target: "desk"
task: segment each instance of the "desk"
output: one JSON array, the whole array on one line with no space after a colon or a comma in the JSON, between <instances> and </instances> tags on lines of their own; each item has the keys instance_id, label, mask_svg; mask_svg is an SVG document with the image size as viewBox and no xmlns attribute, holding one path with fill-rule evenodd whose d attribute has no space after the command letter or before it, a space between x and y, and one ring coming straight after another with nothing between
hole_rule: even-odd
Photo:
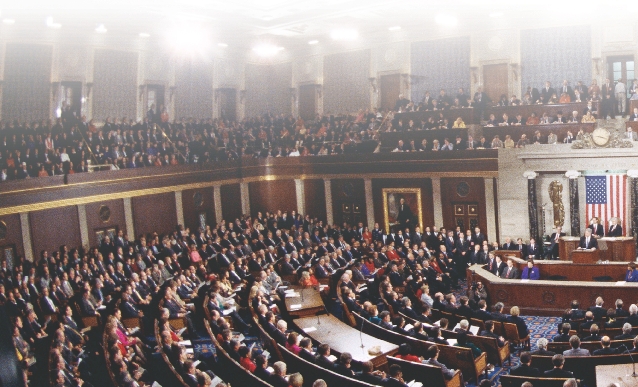
<instances>
[{"instance_id":1,"label":"desk","mask_svg":"<svg viewBox=\"0 0 638 387\"><path fill-rule=\"evenodd\" d=\"M436 121L438 121L440 113L442 113L444 118L447 118L450 123L452 123L459 117L461 117L465 124L469 125L474 123L474 108L462 108L460 109L454 109L431 111L408 112L395 114L395 119L403 120L404 126L408 124L409 120L413 120L415 124L419 124L423 121L427 122L431 116Z\"/></svg>"},{"instance_id":2,"label":"desk","mask_svg":"<svg viewBox=\"0 0 638 387\"><path fill-rule=\"evenodd\" d=\"M597 262L600 258L599 257L599 250L580 250L576 249L578 250L573 250L571 256L572 262L580 264L581 263L593 263Z\"/></svg>"},{"instance_id":3,"label":"desk","mask_svg":"<svg viewBox=\"0 0 638 387\"><path fill-rule=\"evenodd\" d=\"M556 117L558 112L562 112L563 117L570 117L573 111L578 111L578 116L582 117L583 112L587 106L587 102L581 102L579 103L556 104L546 105L541 105L537 104L533 105L511 106L501 107L497 106L491 107L487 107L484 116L488 120L490 114L494 114L497 119L501 119L503 114L507 113L509 119L515 119L516 115L521 114L525 121L533 112L540 119L545 112L551 117ZM598 110L598 103L594 103L595 110Z\"/></svg>"},{"instance_id":4,"label":"desk","mask_svg":"<svg viewBox=\"0 0 638 387\"><path fill-rule=\"evenodd\" d=\"M614 262L627 262L634 261L635 257L635 250L634 239L631 237L617 237L613 238L609 237L598 238L598 252L600 260ZM579 237L569 237L561 237L559 241L559 256L561 260L575 261L572 257L573 252L577 250L580 239Z\"/></svg>"},{"instance_id":5,"label":"desk","mask_svg":"<svg viewBox=\"0 0 638 387\"><path fill-rule=\"evenodd\" d=\"M301 286L296 285L288 287L300 295L299 297L285 297L285 303L286 309L289 315L293 317L299 317L313 315L325 310L324 304L320 294L315 288L304 288ZM303 292L303 302L301 297L301 292ZM292 308L293 305L302 307Z\"/></svg>"},{"instance_id":6,"label":"desk","mask_svg":"<svg viewBox=\"0 0 638 387\"><path fill-rule=\"evenodd\" d=\"M634 300L638 291L638 283L626 283L619 285L615 283L586 281L551 281L543 280L531 281L503 279L497 277L479 265L473 265L467 269L467 276L471 279L471 270L474 270L474 280L483 282L487 290L490 305L500 302L504 303L507 311L511 306L518 305L523 314L547 316L562 316L565 309L569 307L572 300L579 300L581 305L594 305L596 297L600 296L609 303L613 303L615 299Z\"/></svg>"},{"instance_id":7,"label":"desk","mask_svg":"<svg viewBox=\"0 0 638 387\"><path fill-rule=\"evenodd\" d=\"M616 364L614 365L600 365L596 366L596 387L606 387L612 383L619 383L620 387L629 386L634 386L638 385L638 377L631 376L633 372L633 364Z\"/></svg>"},{"instance_id":8,"label":"desk","mask_svg":"<svg viewBox=\"0 0 638 387\"><path fill-rule=\"evenodd\" d=\"M328 344L334 352L340 354L344 352L349 352L352 356L354 361L361 363L371 361L374 365L376 369L384 367L387 364L386 355L394 355L397 351L399 346L375 338L364 333L361 336L365 348L361 348L360 333L358 330L347 325L332 315L320 315L315 317L306 317L294 320L293 323L301 330L308 328L316 328L316 330L303 334L312 338L315 342ZM375 346L380 346L380 354L376 355L370 355L367 350Z\"/></svg>"},{"instance_id":9,"label":"desk","mask_svg":"<svg viewBox=\"0 0 638 387\"><path fill-rule=\"evenodd\" d=\"M545 280L552 276L558 275L566 277L566 281L593 281L593 277L605 276L609 276L615 281L623 281L626 275L627 263L623 262L611 262L607 264L599 264L595 263L583 264L574 263L570 261L556 260L535 260L535 266L540 270L540 278ZM514 263L520 274L527 265L525 260L514 258Z\"/></svg>"},{"instance_id":10,"label":"desk","mask_svg":"<svg viewBox=\"0 0 638 387\"><path fill-rule=\"evenodd\" d=\"M569 130L575 138L581 126L585 133L590 133L594 130L596 123L582 123L576 124L567 123L563 124L552 124L538 125L516 126L507 126L483 127L483 135L490 144L495 135L499 135L500 140L504 141L506 135L510 135L515 144L520 138L522 134L526 134L528 139L532 144L532 138L537 130L541 133L542 139L545 143L547 141L547 137L551 132L555 134L559 143L562 143Z\"/></svg>"}]
</instances>

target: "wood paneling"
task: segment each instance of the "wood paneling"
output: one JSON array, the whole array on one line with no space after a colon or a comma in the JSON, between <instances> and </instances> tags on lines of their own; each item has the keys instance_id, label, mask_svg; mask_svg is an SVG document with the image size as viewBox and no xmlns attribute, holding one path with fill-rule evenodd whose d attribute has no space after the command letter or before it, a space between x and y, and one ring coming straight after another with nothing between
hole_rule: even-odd
<instances>
[{"instance_id":1,"label":"wood paneling","mask_svg":"<svg viewBox=\"0 0 638 387\"><path fill-rule=\"evenodd\" d=\"M249 183L249 190L250 204L252 215L255 216L259 212L265 213L266 211L275 212L279 210L286 211L290 214L292 210L297 211L296 190L294 180L280 180L276 181L261 181Z\"/></svg>"},{"instance_id":2,"label":"wood paneling","mask_svg":"<svg viewBox=\"0 0 638 387\"><path fill-rule=\"evenodd\" d=\"M316 113L316 85L312 84L313 85L301 85L299 88L299 114L303 120L314 120Z\"/></svg>"},{"instance_id":3,"label":"wood paneling","mask_svg":"<svg viewBox=\"0 0 638 387\"><path fill-rule=\"evenodd\" d=\"M17 254L24 257L24 250L22 236L20 216L19 214L13 214L9 215L0 217L0 222L2 222L6 225L7 231L6 238L1 240L0 241L0 246L9 245L15 245Z\"/></svg>"},{"instance_id":4,"label":"wood paneling","mask_svg":"<svg viewBox=\"0 0 638 387\"><path fill-rule=\"evenodd\" d=\"M226 223L234 221L236 218L240 218L242 216L241 197L240 184L230 184L228 185L222 185L220 189L221 197L223 219L227 222Z\"/></svg>"},{"instance_id":5,"label":"wood paneling","mask_svg":"<svg viewBox=\"0 0 638 387\"><path fill-rule=\"evenodd\" d=\"M432 188L432 179L372 179L372 184L374 208L374 216L375 222L378 222L381 228L385 228L382 190L385 188L419 188L421 192L422 202L423 227L434 225ZM374 225L368 225L371 230ZM422 232L425 230L422 227Z\"/></svg>"},{"instance_id":6,"label":"wood paneling","mask_svg":"<svg viewBox=\"0 0 638 387\"><path fill-rule=\"evenodd\" d=\"M331 187L333 207L333 219L335 224L343 225L344 221L348 220L346 214L344 214L344 205L354 206L358 207L358 211L355 213L350 212L354 219L349 224L355 224L359 221L366 222L365 188L363 179L333 179L331 182Z\"/></svg>"},{"instance_id":7,"label":"wood paneling","mask_svg":"<svg viewBox=\"0 0 638 387\"><path fill-rule=\"evenodd\" d=\"M306 212L304 216L307 214L314 218L325 221L326 219L326 211L325 190L324 181L320 179L309 179L303 181L304 187L305 208Z\"/></svg>"},{"instance_id":8,"label":"wood paneling","mask_svg":"<svg viewBox=\"0 0 638 387\"><path fill-rule=\"evenodd\" d=\"M165 193L163 194L151 195L132 198L132 207L135 231L137 235L145 234L155 232L159 234L164 234L172 232L175 228L177 224L177 219L174 193Z\"/></svg>"},{"instance_id":9,"label":"wood paneling","mask_svg":"<svg viewBox=\"0 0 638 387\"><path fill-rule=\"evenodd\" d=\"M473 203L478 203L479 224L482 234L488 235L487 225L485 195L485 187L483 178L441 178L441 190L442 206L444 226L448 229L455 230L454 211L454 204ZM457 191L458 184L464 182L468 184L469 190L466 196L462 197Z\"/></svg>"},{"instance_id":10,"label":"wood paneling","mask_svg":"<svg viewBox=\"0 0 638 387\"><path fill-rule=\"evenodd\" d=\"M380 109L393 110L399 97L400 93L400 74L390 74L388 75L382 75L379 82L380 94Z\"/></svg>"},{"instance_id":11,"label":"wood paneling","mask_svg":"<svg viewBox=\"0 0 638 387\"><path fill-rule=\"evenodd\" d=\"M38 259L42 250L46 250L51 251L58 250L61 245L66 245L70 248L81 247L81 241L78 214L76 206L64 207L32 212L29 215L31 234L34 252L34 257Z\"/></svg>"},{"instance_id":12,"label":"wood paneling","mask_svg":"<svg viewBox=\"0 0 638 387\"><path fill-rule=\"evenodd\" d=\"M508 64L495 64L491 65L483 65L483 84L485 85L484 90L491 100L495 103L500 100L502 94L508 95Z\"/></svg>"},{"instance_id":13,"label":"wood paneling","mask_svg":"<svg viewBox=\"0 0 638 387\"><path fill-rule=\"evenodd\" d=\"M215 216L213 190L212 186L199 189L185 190L182 193L182 203L184 218L184 227L188 227L192 231L199 229L199 214L203 212L206 214L206 223L212 226L216 225ZM201 205L197 205L195 198L196 194L202 198Z\"/></svg>"},{"instance_id":14,"label":"wood paneling","mask_svg":"<svg viewBox=\"0 0 638 387\"><path fill-rule=\"evenodd\" d=\"M432 110L426 111L411 112L395 114L395 119L403 120L403 121L406 126L409 120L414 120L415 124L428 121L431 116L436 121L438 121L441 113L451 124L459 117L468 125L475 122L474 119L474 108L461 108L457 109L430 111Z\"/></svg>"},{"instance_id":15,"label":"wood paneling","mask_svg":"<svg viewBox=\"0 0 638 387\"><path fill-rule=\"evenodd\" d=\"M90 203L85 206L88 232L90 245L92 246L96 245L97 241L94 237L95 235L94 230L109 227L116 227L124 232L125 236L127 233L123 200L119 199L101 202ZM104 205L109 207L111 216L107 222L103 222L99 217L99 208ZM131 241L135 239L133 235L129 235L129 240Z\"/></svg>"}]
</instances>

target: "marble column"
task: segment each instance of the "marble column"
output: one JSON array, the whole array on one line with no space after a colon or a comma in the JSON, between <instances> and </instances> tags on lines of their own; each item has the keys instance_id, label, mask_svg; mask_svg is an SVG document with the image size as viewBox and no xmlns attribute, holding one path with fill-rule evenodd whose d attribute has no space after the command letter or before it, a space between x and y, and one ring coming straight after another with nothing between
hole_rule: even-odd
<instances>
[{"instance_id":1,"label":"marble column","mask_svg":"<svg viewBox=\"0 0 638 387\"><path fill-rule=\"evenodd\" d=\"M489 241L497 241L496 226L495 198L494 189L494 183L493 178L485 178L484 181L485 193L486 207L487 229L486 231Z\"/></svg>"},{"instance_id":2,"label":"marble column","mask_svg":"<svg viewBox=\"0 0 638 387\"><path fill-rule=\"evenodd\" d=\"M179 191L175 191L175 201L176 211L177 223L185 227L184 215L183 206L183 199L182 192L181 190Z\"/></svg>"},{"instance_id":3,"label":"marble column","mask_svg":"<svg viewBox=\"0 0 638 387\"><path fill-rule=\"evenodd\" d=\"M250 215L250 205L249 190L248 183L244 182L240 184L240 190L241 202L242 214L246 215Z\"/></svg>"},{"instance_id":4,"label":"marble column","mask_svg":"<svg viewBox=\"0 0 638 387\"><path fill-rule=\"evenodd\" d=\"M295 179L296 198L297 208L297 213L305 216L306 215L305 208L305 194L304 181L300 179Z\"/></svg>"},{"instance_id":5,"label":"marble column","mask_svg":"<svg viewBox=\"0 0 638 387\"><path fill-rule=\"evenodd\" d=\"M124 207L125 222L127 231L126 233L130 241L135 240L135 236L134 223L131 199L130 197L123 199Z\"/></svg>"},{"instance_id":6,"label":"marble column","mask_svg":"<svg viewBox=\"0 0 638 387\"><path fill-rule=\"evenodd\" d=\"M223 219L222 209L221 196L221 186L216 184L213 188L214 192L213 191L214 211L215 211L216 223L220 223Z\"/></svg>"},{"instance_id":7,"label":"marble column","mask_svg":"<svg viewBox=\"0 0 638 387\"><path fill-rule=\"evenodd\" d=\"M630 197L631 209L630 213L631 219L631 224L628 222L626 222L628 229L626 233L627 236L633 236L635 240L638 233L636 229L638 228L638 170L628 170L627 175L630 179ZM636 253L638 257L638 244ZM631 230L631 233L628 231Z\"/></svg>"},{"instance_id":8,"label":"marble column","mask_svg":"<svg viewBox=\"0 0 638 387\"><path fill-rule=\"evenodd\" d=\"M437 178L431 178L432 184L433 209L434 226L439 227L443 227L443 213L442 209L441 188L441 182L440 178L436 177Z\"/></svg>"},{"instance_id":9,"label":"marble column","mask_svg":"<svg viewBox=\"0 0 638 387\"><path fill-rule=\"evenodd\" d=\"M372 183L370 178L364 178L365 198L366 205L367 225L369 229L373 229L375 221L374 216L374 207L372 187Z\"/></svg>"},{"instance_id":10,"label":"marble column","mask_svg":"<svg viewBox=\"0 0 638 387\"><path fill-rule=\"evenodd\" d=\"M326 204L326 221L328 225L332 225L334 224L333 213L332 196L331 191L331 180L329 179L324 179L324 192Z\"/></svg>"},{"instance_id":11,"label":"marble column","mask_svg":"<svg viewBox=\"0 0 638 387\"><path fill-rule=\"evenodd\" d=\"M88 226L86 212L86 206L83 204L77 206L80 231L81 241L83 247L90 248L90 243L88 231Z\"/></svg>"},{"instance_id":12,"label":"marble column","mask_svg":"<svg viewBox=\"0 0 638 387\"><path fill-rule=\"evenodd\" d=\"M565 172L565 176L569 178L570 219L571 221L570 228L570 232L572 236L580 236L580 219L579 196L579 182L580 172L573 170Z\"/></svg>"},{"instance_id":13,"label":"marble column","mask_svg":"<svg viewBox=\"0 0 638 387\"><path fill-rule=\"evenodd\" d=\"M29 213L20 213L21 228L22 234L23 243L23 247L25 259L31 262L34 262L33 248L32 243L29 217Z\"/></svg>"},{"instance_id":14,"label":"marble column","mask_svg":"<svg viewBox=\"0 0 638 387\"><path fill-rule=\"evenodd\" d=\"M522 175L528 179L528 205L529 227L529 232L530 238L538 239L539 235L538 224L538 207L536 189L536 180L535 180L538 175L535 171L527 171Z\"/></svg>"}]
</instances>

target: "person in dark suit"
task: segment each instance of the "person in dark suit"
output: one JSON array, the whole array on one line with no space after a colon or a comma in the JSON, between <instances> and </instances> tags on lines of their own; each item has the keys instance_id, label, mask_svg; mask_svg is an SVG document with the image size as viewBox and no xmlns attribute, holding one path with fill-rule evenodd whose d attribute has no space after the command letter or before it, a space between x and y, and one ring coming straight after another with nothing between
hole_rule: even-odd
<instances>
[{"instance_id":1,"label":"person in dark suit","mask_svg":"<svg viewBox=\"0 0 638 387\"><path fill-rule=\"evenodd\" d=\"M316 364L320 366L329 370L334 370L335 364L327 358L330 356L330 346L324 343L318 346L317 351Z\"/></svg>"},{"instance_id":2,"label":"person in dark suit","mask_svg":"<svg viewBox=\"0 0 638 387\"><path fill-rule=\"evenodd\" d=\"M595 305L589 308L589 312L590 310L593 314L594 318L595 321L599 321L603 319L603 317L606 317L607 313L606 309L603 308L604 301L601 297L597 297L595 301Z\"/></svg>"},{"instance_id":3,"label":"person in dark suit","mask_svg":"<svg viewBox=\"0 0 638 387\"><path fill-rule=\"evenodd\" d=\"M540 356L553 356L556 354L555 353L551 351L547 351L547 348L548 342L546 338L539 338L541 339L537 340L537 345L538 349L537 350L530 353L530 355L535 356L533 355Z\"/></svg>"},{"instance_id":4,"label":"person in dark suit","mask_svg":"<svg viewBox=\"0 0 638 387\"><path fill-rule=\"evenodd\" d=\"M579 247L577 248L582 249L587 249L596 250L598 247L597 239L592 236L592 230L589 228L585 230L585 234L584 236L580 238Z\"/></svg>"},{"instance_id":5,"label":"person in dark suit","mask_svg":"<svg viewBox=\"0 0 638 387\"><path fill-rule=\"evenodd\" d=\"M615 115L615 84L611 83L608 77L605 82L601 87L600 116L601 119L605 119L609 116L614 119Z\"/></svg>"},{"instance_id":6,"label":"person in dark suit","mask_svg":"<svg viewBox=\"0 0 638 387\"><path fill-rule=\"evenodd\" d=\"M571 329L571 327L570 323L562 323L560 331L560 334L554 337L552 341L555 342L569 342L570 337L569 333Z\"/></svg>"},{"instance_id":7,"label":"person in dark suit","mask_svg":"<svg viewBox=\"0 0 638 387\"><path fill-rule=\"evenodd\" d=\"M529 331L525 322L520 316L520 310L517 306L513 306L510 310L510 315L506 321L511 323L516 324L519 336L519 338L524 338L529 335Z\"/></svg>"},{"instance_id":8,"label":"person in dark suit","mask_svg":"<svg viewBox=\"0 0 638 387\"><path fill-rule=\"evenodd\" d=\"M551 98L555 93L555 89L551 87L551 83L548 81L545 82L545 86L541 91L541 95L540 95L542 103L547 104Z\"/></svg>"},{"instance_id":9,"label":"person in dark suit","mask_svg":"<svg viewBox=\"0 0 638 387\"><path fill-rule=\"evenodd\" d=\"M601 340L602 349L596 349L593 353L594 356L602 355L617 354L619 350L615 348L611 348L611 341L609 337L607 336L603 336Z\"/></svg>"},{"instance_id":10,"label":"person in dark suit","mask_svg":"<svg viewBox=\"0 0 638 387\"><path fill-rule=\"evenodd\" d=\"M312 353L312 341L308 338L304 338L300 341L299 346L301 349L298 355L298 356L307 361L314 364L316 361L316 359Z\"/></svg>"},{"instance_id":11,"label":"person in dark suit","mask_svg":"<svg viewBox=\"0 0 638 387\"><path fill-rule=\"evenodd\" d=\"M266 381L270 379L272 375L266 368L268 367L268 363L267 358L263 355L258 355L255 360L256 369L253 372L254 375L263 380Z\"/></svg>"},{"instance_id":12,"label":"person in dark suit","mask_svg":"<svg viewBox=\"0 0 638 387\"><path fill-rule=\"evenodd\" d=\"M547 377L556 378L573 378L573 373L569 371L563 370L564 362L564 356L559 354L552 356L552 363L554 367L553 369L543 372L543 376Z\"/></svg>"},{"instance_id":13,"label":"person in dark suit","mask_svg":"<svg viewBox=\"0 0 638 387\"><path fill-rule=\"evenodd\" d=\"M531 363L532 359L530 353L525 351L520 354L520 360L521 364L517 367L511 369L510 375L516 376L533 377L540 377L540 372L537 368L531 367Z\"/></svg>"},{"instance_id":14,"label":"person in dark suit","mask_svg":"<svg viewBox=\"0 0 638 387\"><path fill-rule=\"evenodd\" d=\"M392 364L389 369L389 377L382 382L385 387L407 387L407 385L404 381L402 376L403 376L401 368L398 364Z\"/></svg>"},{"instance_id":15,"label":"person in dark suit","mask_svg":"<svg viewBox=\"0 0 638 387\"><path fill-rule=\"evenodd\" d=\"M593 324L590 328L590 335L586 337L583 338L582 341L586 341L590 342L595 341L600 341L603 339L600 335L600 330L597 324Z\"/></svg>"},{"instance_id":16,"label":"person in dark suit","mask_svg":"<svg viewBox=\"0 0 638 387\"><path fill-rule=\"evenodd\" d=\"M513 266L513 261L512 259L508 259L507 263L507 267L502 273L501 278L512 279L517 279L519 275L518 269L517 268Z\"/></svg>"},{"instance_id":17,"label":"person in dark suit","mask_svg":"<svg viewBox=\"0 0 638 387\"><path fill-rule=\"evenodd\" d=\"M492 320L493 316L489 313L486 311L487 305L486 301L485 300L481 300L478 302L478 306L479 310L475 311L474 314L474 318L479 319L485 322L485 321Z\"/></svg>"},{"instance_id":18,"label":"person in dark suit","mask_svg":"<svg viewBox=\"0 0 638 387\"><path fill-rule=\"evenodd\" d=\"M359 374L355 375L355 378L366 383L373 385L383 385L384 380L386 376L384 372L380 371L374 371L374 365L370 360L361 364L362 372Z\"/></svg>"},{"instance_id":19,"label":"person in dark suit","mask_svg":"<svg viewBox=\"0 0 638 387\"><path fill-rule=\"evenodd\" d=\"M505 242L502 246L502 249L505 250L516 250L516 245L511 240L511 238L507 237L506 236Z\"/></svg>"},{"instance_id":20,"label":"person in dark suit","mask_svg":"<svg viewBox=\"0 0 638 387\"><path fill-rule=\"evenodd\" d=\"M494 333L494 321L490 320L489 320L485 322L485 330L479 332L479 336L488 337L496 339L497 344L499 347L503 347L506 343L504 338Z\"/></svg>"},{"instance_id":21,"label":"person in dark suit","mask_svg":"<svg viewBox=\"0 0 638 387\"><path fill-rule=\"evenodd\" d=\"M494 306L493 308L494 312L492 312L492 318L493 320L502 322L507 321L508 316L502 313L504 306L505 305L501 302L497 302Z\"/></svg>"},{"instance_id":22,"label":"person in dark suit","mask_svg":"<svg viewBox=\"0 0 638 387\"><path fill-rule=\"evenodd\" d=\"M546 254L546 258L553 259L558 259L559 249L559 239L566 235L562 230L562 226L557 226L555 231L550 237L551 244L548 249Z\"/></svg>"},{"instance_id":23,"label":"person in dark suit","mask_svg":"<svg viewBox=\"0 0 638 387\"><path fill-rule=\"evenodd\" d=\"M594 238L603 237L604 237L604 227L599 223L600 221L598 217L593 217L590 222L590 224L587 228L591 230L594 237Z\"/></svg>"},{"instance_id":24,"label":"person in dark suit","mask_svg":"<svg viewBox=\"0 0 638 387\"><path fill-rule=\"evenodd\" d=\"M527 246L523 243L522 238L517 238L517 242L513 250L517 250L519 251L521 255L521 259L526 259L527 257Z\"/></svg>"},{"instance_id":25,"label":"person in dark suit","mask_svg":"<svg viewBox=\"0 0 638 387\"><path fill-rule=\"evenodd\" d=\"M569 86L569 82L566 80L564 80L562 85L559 91L561 95L562 94L567 94L570 98L572 102L576 99L575 98L574 92L571 86Z\"/></svg>"},{"instance_id":26,"label":"person in dark suit","mask_svg":"<svg viewBox=\"0 0 638 387\"><path fill-rule=\"evenodd\" d=\"M618 219L617 217L614 217L610 219L611 224L608 233L607 231L607 236L610 237L621 237L623 234L622 226L619 224Z\"/></svg>"},{"instance_id":27,"label":"person in dark suit","mask_svg":"<svg viewBox=\"0 0 638 387\"><path fill-rule=\"evenodd\" d=\"M281 361L279 361L273 364L273 369L274 371L271 376L267 381L270 384L274 387L288 387L289 384L285 377L286 375L287 367L285 363Z\"/></svg>"},{"instance_id":28,"label":"person in dark suit","mask_svg":"<svg viewBox=\"0 0 638 387\"><path fill-rule=\"evenodd\" d=\"M527 246L525 257L529 259L529 258L536 259L540 258L540 250L539 245L535 243L535 239L534 238L530 238L530 242Z\"/></svg>"},{"instance_id":29,"label":"person in dark suit","mask_svg":"<svg viewBox=\"0 0 638 387\"><path fill-rule=\"evenodd\" d=\"M413 219L414 217L412 211L409 206L406 202L404 198L401 198L397 209L397 221L401 226L402 229L405 229L407 227L411 227L414 222Z\"/></svg>"}]
</instances>

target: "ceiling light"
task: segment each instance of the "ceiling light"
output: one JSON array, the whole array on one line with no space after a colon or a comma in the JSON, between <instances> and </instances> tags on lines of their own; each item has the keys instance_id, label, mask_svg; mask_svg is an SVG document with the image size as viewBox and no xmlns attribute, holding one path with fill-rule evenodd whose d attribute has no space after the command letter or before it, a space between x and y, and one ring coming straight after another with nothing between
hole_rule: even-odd
<instances>
[{"instance_id":1,"label":"ceiling light","mask_svg":"<svg viewBox=\"0 0 638 387\"><path fill-rule=\"evenodd\" d=\"M493 12L489 14L489 17L494 18L499 18L503 16L504 14L504 13L499 11L497 12Z\"/></svg>"},{"instance_id":2,"label":"ceiling light","mask_svg":"<svg viewBox=\"0 0 638 387\"><path fill-rule=\"evenodd\" d=\"M401 29L401 26L391 26L393 27L389 27L388 30L391 31L397 31Z\"/></svg>"},{"instance_id":3,"label":"ceiling light","mask_svg":"<svg viewBox=\"0 0 638 387\"><path fill-rule=\"evenodd\" d=\"M351 40L356 40L358 37L358 31L351 29L342 29L338 30L334 30L331 34L331 38L334 40L340 40L344 41Z\"/></svg>"},{"instance_id":4,"label":"ceiling light","mask_svg":"<svg viewBox=\"0 0 638 387\"><path fill-rule=\"evenodd\" d=\"M56 29L61 28L61 24L53 21L53 17L49 16L46 20L46 24L48 27Z\"/></svg>"},{"instance_id":5,"label":"ceiling light","mask_svg":"<svg viewBox=\"0 0 638 387\"><path fill-rule=\"evenodd\" d=\"M150 34L149 33L141 32L140 34L139 32L139 37L144 38L149 38L150 36Z\"/></svg>"},{"instance_id":6,"label":"ceiling light","mask_svg":"<svg viewBox=\"0 0 638 387\"><path fill-rule=\"evenodd\" d=\"M253 48L253 50L258 56L265 57L271 57L275 55L280 51L284 49L283 47L279 47L271 44L263 44Z\"/></svg>"},{"instance_id":7,"label":"ceiling light","mask_svg":"<svg viewBox=\"0 0 638 387\"><path fill-rule=\"evenodd\" d=\"M311 40L307 43L310 45L315 45L319 43L319 41L317 40Z\"/></svg>"},{"instance_id":8,"label":"ceiling light","mask_svg":"<svg viewBox=\"0 0 638 387\"><path fill-rule=\"evenodd\" d=\"M98 33L106 33L107 31L106 26L105 28L104 24L100 24L96 27L95 31Z\"/></svg>"},{"instance_id":9,"label":"ceiling light","mask_svg":"<svg viewBox=\"0 0 638 387\"><path fill-rule=\"evenodd\" d=\"M15 20L14 19L10 19L6 18L2 20L3 23L8 25L12 25L15 24Z\"/></svg>"},{"instance_id":10,"label":"ceiling light","mask_svg":"<svg viewBox=\"0 0 638 387\"><path fill-rule=\"evenodd\" d=\"M436 23L443 26L452 27L456 26L458 24L458 20L455 16L448 14L438 14L435 19Z\"/></svg>"},{"instance_id":11,"label":"ceiling light","mask_svg":"<svg viewBox=\"0 0 638 387\"><path fill-rule=\"evenodd\" d=\"M217 46L224 48L228 47L228 44L221 42L217 44L219 45Z\"/></svg>"}]
</instances>

